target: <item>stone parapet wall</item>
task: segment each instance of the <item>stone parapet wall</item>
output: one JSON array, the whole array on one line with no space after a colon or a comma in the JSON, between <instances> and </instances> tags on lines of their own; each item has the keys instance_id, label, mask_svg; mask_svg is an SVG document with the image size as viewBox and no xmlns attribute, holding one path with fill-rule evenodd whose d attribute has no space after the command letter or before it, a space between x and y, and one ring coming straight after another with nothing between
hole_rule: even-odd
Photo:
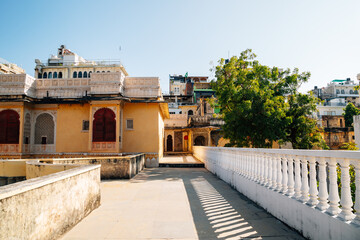
<instances>
[{"instance_id":1,"label":"stone parapet wall","mask_svg":"<svg viewBox=\"0 0 360 240\"><path fill-rule=\"evenodd\" d=\"M0 95L23 95L25 94L31 97L35 97L35 79L29 75L25 74L1 74L0 77Z\"/></svg>"},{"instance_id":2,"label":"stone parapet wall","mask_svg":"<svg viewBox=\"0 0 360 240\"><path fill-rule=\"evenodd\" d=\"M36 239L43 240L56 239L80 221L92 211L100 205L100 166L82 166L77 168L5 186L0 188L0 239Z\"/></svg>"},{"instance_id":3,"label":"stone parapet wall","mask_svg":"<svg viewBox=\"0 0 360 240\"><path fill-rule=\"evenodd\" d=\"M159 79L158 77L126 77L125 80L125 85L124 83L125 88L124 95L128 97L135 97L142 98L144 97L149 98L160 97L161 95L161 91Z\"/></svg>"}]
</instances>

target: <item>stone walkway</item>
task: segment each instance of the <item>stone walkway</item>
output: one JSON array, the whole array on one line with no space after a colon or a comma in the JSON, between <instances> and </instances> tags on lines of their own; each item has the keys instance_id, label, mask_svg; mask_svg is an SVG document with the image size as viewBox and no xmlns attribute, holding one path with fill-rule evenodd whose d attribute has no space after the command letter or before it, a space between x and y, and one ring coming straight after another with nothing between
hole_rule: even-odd
<instances>
[{"instance_id":1,"label":"stone walkway","mask_svg":"<svg viewBox=\"0 0 360 240\"><path fill-rule=\"evenodd\" d=\"M200 239L204 240L225 239L303 239L300 235L293 231L242 195L237 192L203 168L156 168L145 170L131 180L123 180L105 181L101 182L102 200L101 206L84 219L70 231L61 238L62 240L85 239Z\"/></svg>"},{"instance_id":2,"label":"stone walkway","mask_svg":"<svg viewBox=\"0 0 360 240\"><path fill-rule=\"evenodd\" d=\"M195 158L190 154L180 154L176 155L172 155L164 156L160 161L160 163L175 163L192 164L199 164L203 163L201 162Z\"/></svg>"}]
</instances>

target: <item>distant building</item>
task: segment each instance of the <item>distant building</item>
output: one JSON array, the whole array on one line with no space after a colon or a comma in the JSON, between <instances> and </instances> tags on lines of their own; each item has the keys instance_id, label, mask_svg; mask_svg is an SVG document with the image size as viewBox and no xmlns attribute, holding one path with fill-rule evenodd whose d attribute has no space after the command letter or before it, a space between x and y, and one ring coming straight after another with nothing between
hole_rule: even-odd
<instances>
[{"instance_id":1,"label":"distant building","mask_svg":"<svg viewBox=\"0 0 360 240\"><path fill-rule=\"evenodd\" d=\"M324 139L326 143L330 148L331 149L335 150L339 149L339 147L345 143L347 143L351 142L351 143L355 142L355 140L354 131L349 127L345 127L345 121L344 116L333 116L327 115L329 116L322 116L322 124L324 131Z\"/></svg>"},{"instance_id":2,"label":"distant building","mask_svg":"<svg viewBox=\"0 0 360 240\"><path fill-rule=\"evenodd\" d=\"M143 152L149 155L153 162L149 165L155 166L163 155L164 131L164 119L169 118L168 105L163 100L158 77L129 77L121 62L95 61L86 60L62 45L59 49L56 56L52 56L45 62L36 59L35 78L25 74L5 75L0 75L0 158L35 156L40 157L67 155L72 156L88 154L98 155L134 152Z\"/></svg>"},{"instance_id":3,"label":"distant building","mask_svg":"<svg viewBox=\"0 0 360 240\"><path fill-rule=\"evenodd\" d=\"M186 77L177 75L174 75L169 77L170 95L164 95L164 100L168 102L169 106L170 119L165 119L165 138L166 140L164 145L166 153L177 152L192 152L192 146L224 146L227 141L223 139L220 130L223 121L213 116L215 113L219 113L219 109L211 107L207 100L216 94L212 89L209 82L207 81L208 77L202 76L190 76Z\"/></svg>"},{"instance_id":4,"label":"distant building","mask_svg":"<svg viewBox=\"0 0 360 240\"><path fill-rule=\"evenodd\" d=\"M0 74L25 74L25 70L15 64L9 62L1 58L0 59Z\"/></svg>"},{"instance_id":5,"label":"distant building","mask_svg":"<svg viewBox=\"0 0 360 240\"><path fill-rule=\"evenodd\" d=\"M356 115L358 116L353 116L354 133L355 139L356 147L360 148L360 115Z\"/></svg>"}]
</instances>

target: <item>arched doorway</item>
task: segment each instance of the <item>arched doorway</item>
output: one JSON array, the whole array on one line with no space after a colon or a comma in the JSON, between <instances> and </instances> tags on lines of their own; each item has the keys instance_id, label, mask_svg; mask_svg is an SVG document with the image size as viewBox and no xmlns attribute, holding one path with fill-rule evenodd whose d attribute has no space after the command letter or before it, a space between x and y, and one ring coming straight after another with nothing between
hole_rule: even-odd
<instances>
[{"instance_id":1,"label":"arched doorway","mask_svg":"<svg viewBox=\"0 0 360 240\"><path fill-rule=\"evenodd\" d=\"M16 111L12 110L5 110L0 112L0 144L18 144L19 142L19 131L20 119L19 121L20 116L19 115Z\"/></svg>"},{"instance_id":2,"label":"arched doorway","mask_svg":"<svg viewBox=\"0 0 360 240\"><path fill-rule=\"evenodd\" d=\"M193 115L193 111L191 110L188 111L188 116L189 116Z\"/></svg>"},{"instance_id":3,"label":"arched doorway","mask_svg":"<svg viewBox=\"0 0 360 240\"><path fill-rule=\"evenodd\" d=\"M168 152L173 151L173 142L172 135L168 135L167 138L167 142L166 147L167 145L167 150Z\"/></svg>"},{"instance_id":4,"label":"arched doorway","mask_svg":"<svg viewBox=\"0 0 360 240\"><path fill-rule=\"evenodd\" d=\"M194 141L194 145L197 146L205 146L205 137L203 136L197 136Z\"/></svg>"},{"instance_id":5,"label":"arched doorway","mask_svg":"<svg viewBox=\"0 0 360 240\"><path fill-rule=\"evenodd\" d=\"M115 142L116 136L116 126L115 113L111 110L107 108L102 108L97 111L94 115L93 128L93 142Z\"/></svg>"}]
</instances>

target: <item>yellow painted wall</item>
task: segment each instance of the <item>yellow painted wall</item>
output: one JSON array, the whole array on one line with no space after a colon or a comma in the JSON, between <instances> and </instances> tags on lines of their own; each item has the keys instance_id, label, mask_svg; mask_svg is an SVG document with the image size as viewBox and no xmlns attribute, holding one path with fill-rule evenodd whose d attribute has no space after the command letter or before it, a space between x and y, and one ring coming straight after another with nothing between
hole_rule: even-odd
<instances>
[{"instance_id":1,"label":"yellow painted wall","mask_svg":"<svg viewBox=\"0 0 360 240\"><path fill-rule=\"evenodd\" d=\"M158 103L125 103L123 110L123 152L145 152L162 153L162 143L160 144L163 140L160 134L161 130L160 131L161 126L163 127L159 121L163 121L160 114L160 108ZM134 130L126 130L126 119L133 119Z\"/></svg>"},{"instance_id":2,"label":"yellow painted wall","mask_svg":"<svg viewBox=\"0 0 360 240\"><path fill-rule=\"evenodd\" d=\"M26 176L26 160L2 160L4 161L0 161L0 177L9 177Z\"/></svg>"},{"instance_id":3,"label":"yellow painted wall","mask_svg":"<svg viewBox=\"0 0 360 240\"><path fill-rule=\"evenodd\" d=\"M89 131L82 131L83 120L89 120L89 112L90 104L59 104L57 112L56 138L56 152L88 152Z\"/></svg>"}]
</instances>

